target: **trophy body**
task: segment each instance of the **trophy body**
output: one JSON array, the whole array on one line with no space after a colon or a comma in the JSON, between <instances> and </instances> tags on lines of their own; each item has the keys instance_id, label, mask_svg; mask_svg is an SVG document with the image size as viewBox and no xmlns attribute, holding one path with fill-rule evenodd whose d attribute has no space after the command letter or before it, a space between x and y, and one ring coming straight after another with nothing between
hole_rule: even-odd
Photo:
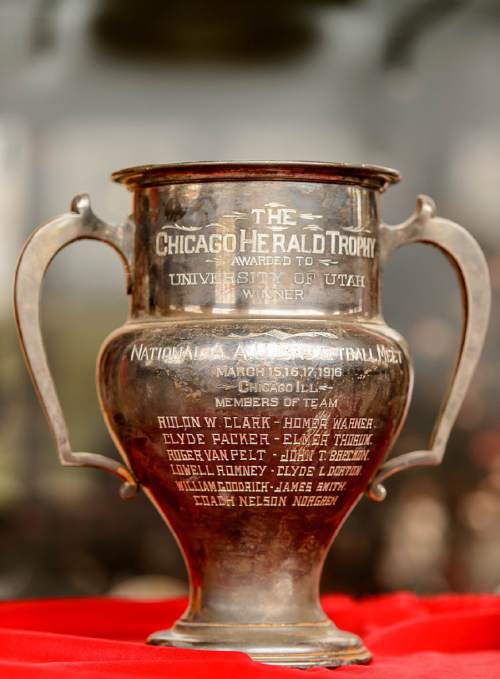
<instances>
[{"instance_id":1,"label":"trophy body","mask_svg":"<svg viewBox=\"0 0 500 679\"><path fill-rule=\"evenodd\" d=\"M184 556L191 583L189 608L172 629L151 634L149 643L194 648L243 651L264 662L302 667L367 662L371 656L357 636L337 629L319 605L319 580L326 553L340 526L366 490L373 499L384 499L382 479L407 466L438 463L481 345L488 314L487 275L478 245L461 227L442 219L452 241L439 244L462 271L466 296L473 285L484 290L469 308L463 337L469 361L460 361L430 450L411 453L381 465L404 421L412 385L412 369L405 341L382 321L378 279L384 258L392 248L407 240L430 240L422 230L436 227L431 200L420 200L418 213L400 227L385 227L379 218L379 193L398 175L380 168L303 164L203 164L132 169L114 175L134 190L134 212L128 224L114 229L94 218L87 203L76 203L73 230L86 229L83 236L104 239L119 251L126 263L131 304L129 320L105 341L98 361L97 380L102 411L125 466L88 453L72 453L55 393L46 395L42 379L37 383L57 437L63 463L103 467L122 477L124 497L142 487L175 535ZM30 355L32 319L25 319L18 302L19 328L35 379L47 368L39 363L40 347ZM34 282L22 273L21 259L17 299L25 298ZM68 230L68 215L57 234ZM32 252L45 249L33 241ZM472 260L476 276L468 276Z\"/></svg>"},{"instance_id":2,"label":"trophy body","mask_svg":"<svg viewBox=\"0 0 500 679\"><path fill-rule=\"evenodd\" d=\"M177 537L190 572L192 588L190 607L172 633L152 635L151 643L244 650L256 657L279 662L321 664L368 656L352 634L341 637L322 612L318 600L320 571L328 548L343 519L359 499L383 457L404 413L410 382L410 368L403 346L383 326L377 329L354 323L269 320L223 320L217 323L210 321L162 322L126 327L114 334L102 352L99 371L101 399L108 424L134 472ZM136 347L158 347L160 358L129 360ZM336 371L332 370L332 358L347 346L354 347L361 360L335 360ZM382 364L375 358L380 350L401 360ZM334 638L333 652L325 643Z\"/></svg>"}]
</instances>

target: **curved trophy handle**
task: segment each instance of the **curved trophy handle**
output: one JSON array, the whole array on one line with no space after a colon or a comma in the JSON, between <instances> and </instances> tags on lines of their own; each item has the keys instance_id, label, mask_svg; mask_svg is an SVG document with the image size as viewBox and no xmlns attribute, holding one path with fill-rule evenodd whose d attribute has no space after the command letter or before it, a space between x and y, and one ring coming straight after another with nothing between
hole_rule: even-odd
<instances>
[{"instance_id":1,"label":"curved trophy handle","mask_svg":"<svg viewBox=\"0 0 500 679\"><path fill-rule=\"evenodd\" d=\"M103 241L114 248L121 257L125 266L127 279L127 292L130 292L130 262L132 246L132 232L128 225L120 226L111 226L98 219L92 212L88 195L82 194L73 199L70 213L64 214L40 226L31 236L24 246L18 261L15 278L14 301L19 337L29 371L55 440L60 461L63 465L97 468L114 474L123 481L120 491L122 499L132 498L137 492L138 484L132 473L124 464L99 454L84 452L73 452L65 420L48 364L40 328L40 307L41 285L47 268L56 254L68 244L80 239L94 239Z\"/></svg>"},{"instance_id":2,"label":"curved trophy handle","mask_svg":"<svg viewBox=\"0 0 500 679\"><path fill-rule=\"evenodd\" d=\"M394 249L404 244L415 242L429 243L440 249L447 257L456 270L462 293L464 308L464 318L459 355L431 437L429 450L411 452L388 460L380 467L368 489L369 498L378 502L385 498L386 492L382 482L399 471L418 466L438 465L442 461L449 436L463 401L482 349L488 324L491 298L489 274L486 259L475 239L461 226L451 221L436 217L434 201L426 196L418 196L416 212L406 221L395 227L382 225L380 246L383 260Z\"/></svg>"}]
</instances>

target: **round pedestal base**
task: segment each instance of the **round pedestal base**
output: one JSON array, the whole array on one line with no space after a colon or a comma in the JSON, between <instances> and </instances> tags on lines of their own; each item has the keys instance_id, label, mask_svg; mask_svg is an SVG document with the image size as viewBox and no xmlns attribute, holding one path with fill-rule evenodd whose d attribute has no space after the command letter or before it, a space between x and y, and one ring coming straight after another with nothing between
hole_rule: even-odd
<instances>
[{"instance_id":1,"label":"round pedestal base","mask_svg":"<svg viewBox=\"0 0 500 679\"><path fill-rule=\"evenodd\" d=\"M256 626L248 625L229 625L192 623L180 621L172 629L153 633L147 642L154 645L206 650L238 651L248 654L253 660L268 664L302 668L307 668L316 666L335 667L343 665L367 663L371 660L371 655L357 636L337 629L330 621L301 625L282 625L264 624Z\"/></svg>"}]
</instances>

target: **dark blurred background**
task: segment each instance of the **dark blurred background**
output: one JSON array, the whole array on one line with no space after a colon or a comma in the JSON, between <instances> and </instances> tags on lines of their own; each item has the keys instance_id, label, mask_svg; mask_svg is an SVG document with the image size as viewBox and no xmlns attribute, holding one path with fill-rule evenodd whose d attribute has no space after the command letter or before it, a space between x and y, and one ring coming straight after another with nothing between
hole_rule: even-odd
<instances>
[{"instance_id":1,"label":"dark blurred background","mask_svg":"<svg viewBox=\"0 0 500 679\"><path fill-rule=\"evenodd\" d=\"M382 199L385 222L400 223L413 209L418 192L434 196L440 213L468 227L488 255L494 289L493 317L485 353L458 421L441 468L404 473L388 482L389 498L380 506L363 499L338 537L324 571L323 588L357 594L405 588L419 592L499 590L500 582L500 360L499 356L500 222L500 8L497 0L307 0L239 1L205 0L1 0L0 5L0 536L0 598L107 593L154 597L184 592L185 571L175 542L143 495L126 504L117 499L118 482L95 471L62 469L17 347L11 305L12 272L20 246L36 224L68 209L73 194L89 190L96 213L108 221L123 222L130 209L130 194L107 179L111 171L132 164L217 159L283 159L380 163L398 168L405 179ZM46 344L76 449L115 454L98 409L93 378L96 355L105 336L125 320L127 305L120 261L110 249L85 241L63 251L47 275L43 310ZM415 393L408 421L393 453L425 447L456 354L461 317L460 297L453 271L440 253L423 245L399 250L388 263L384 279L384 310L387 322L405 335L413 351L416 373Z\"/></svg>"}]
</instances>

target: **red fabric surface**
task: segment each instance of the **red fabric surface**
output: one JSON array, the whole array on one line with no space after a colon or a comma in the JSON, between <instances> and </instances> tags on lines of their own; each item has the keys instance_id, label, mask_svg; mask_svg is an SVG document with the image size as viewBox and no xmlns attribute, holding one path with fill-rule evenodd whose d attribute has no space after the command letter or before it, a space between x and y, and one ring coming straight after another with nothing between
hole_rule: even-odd
<instances>
[{"instance_id":1,"label":"red fabric surface","mask_svg":"<svg viewBox=\"0 0 500 679\"><path fill-rule=\"evenodd\" d=\"M20 677L97 679L114 678L223 679L280 679L305 677L304 671L257 664L241 653L204 652L146 646L142 641L150 632L168 627L183 611L186 601L178 599L160 602L137 602L98 598L12 602L0 603L0 678L16 679ZM317 679L324 677L339 679L500 679L500 597L487 595L447 596L418 598L406 592L356 601L344 596L323 597L323 606L339 627L359 633L375 657L370 665L339 668L333 672L323 668L306 670Z\"/></svg>"}]
</instances>

